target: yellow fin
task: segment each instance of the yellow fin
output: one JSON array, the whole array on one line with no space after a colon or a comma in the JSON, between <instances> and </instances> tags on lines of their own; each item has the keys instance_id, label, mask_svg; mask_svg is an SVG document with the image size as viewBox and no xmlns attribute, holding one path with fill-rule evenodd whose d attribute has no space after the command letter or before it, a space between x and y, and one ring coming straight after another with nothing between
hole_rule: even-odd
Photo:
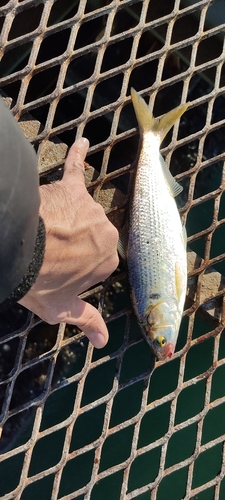
<instances>
[{"instance_id":1,"label":"yellow fin","mask_svg":"<svg viewBox=\"0 0 225 500\"><path fill-rule=\"evenodd\" d=\"M170 111L166 114L160 119L155 119L152 114L148 106L142 97L131 87L131 95L133 104L141 133L149 131L154 132L160 136L162 142L163 139L181 115L185 112L189 105L189 103L183 104L177 107Z\"/></svg>"},{"instance_id":2,"label":"yellow fin","mask_svg":"<svg viewBox=\"0 0 225 500\"><path fill-rule=\"evenodd\" d=\"M185 250L187 246L187 232L185 226L182 226L182 239L184 246Z\"/></svg>"},{"instance_id":3,"label":"yellow fin","mask_svg":"<svg viewBox=\"0 0 225 500\"><path fill-rule=\"evenodd\" d=\"M144 131L153 130L155 122L155 121L151 112L148 106L144 100L135 90L136 89L131 88L131 95L132 101L137 119L138 121L140 131L143 133Z\"/></svg>"},{"instance_id":4,"label":"yellow fin","mask_svg":"<svg viewBox=\"0 0 225 500\"><path fill-rule=\"evenodd\" d=\"M184 281L183 274L181 271L178 263L175 263L175 279L176 293L176 297L179 304L181 297L184 292Z\"/></svg>"}]
</instances>

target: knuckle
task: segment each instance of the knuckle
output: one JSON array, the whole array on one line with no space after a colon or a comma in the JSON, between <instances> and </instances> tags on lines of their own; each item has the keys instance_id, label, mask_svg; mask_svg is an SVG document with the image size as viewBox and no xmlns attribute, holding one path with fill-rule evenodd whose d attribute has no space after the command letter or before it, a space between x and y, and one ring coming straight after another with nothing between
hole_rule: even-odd
<instances>
[{"instance_id":1,"label":"knuckle","mask_svg":"<svg viewBox=\"0 0 225 500\"><path fill-rule=\"evenodd\" d=\"M107 234L107 238L110 238L110 241L112 245L115 244L117 245L119 237L119 236L118 232L116 228L111 222L106 215L104 210L103 207L100 206L104 216L105 232Z\"/></svg>"},{"instance_id":2,"label":"knuckle","mask_svg":"<svg viewBox=\"0 0 225 500\"><path fill-rule=\"evenodd\" d=\"M119 261L119 257L117 251L116 253L113 257L112 262L113 271L114 270L118 267Z\"/></svg>"},{"instance_id":3,"label":"knuckle","mask_svg":"<svg viewBox=\"0 0 225 500\"><path fill-rule=\"evenodd\" d=\"M114 240L115 245L117 246L119 238L119 234L117 229L116 228L113 224L111 224L112 228L112 237Z\"/></svg>"},{"instance_id":4,"label":"knuckle","mask_svg":"<svg viewBox=\"0 0 225 500\"><path fill-rule=\"evenodd\" d=\"M92 205L93 205L92 210L93 208L93 213L96 218L96 220L104 221L105 223L105 219L107 219L105 212L101 204L97 202L91 197L93 202ZM90 194L89 196L91 196Z\"/></svg>"},{"instance_id":5,"label":"knuckle","mask_svg":"<svg viewBox=\"0 0 225 500\"><path fill-rule=\"evenodd\" d=\"M109 263L108 261L108 266L109 274L110 274L114 271L115 271L118 266L119 262L118 254L116 253L114 253L111 257Z\"/></svg>"},{"instance_id":6,"label":"knuckle","mask_svg":"<svg viewBox=\"0 0 225 500\"><path fill-rule=\"evenodd\" d=\"M118 253L115 253L109 257L104 263L101 274L101 280L104 280L108 278L116 269L119 263Z\"/></svg>"},{"instance_id":7,"label":"knuckle","mask_svg":"<svg viewBox=\"0 0 225 500\"><path fill-rule=\"evenodd\" d=\"M81 173L83 177L85 172L84 168L84 164L82 160L78 158L77 159L73 159L70 163L67 164L67 173L74 173L75 171Z\"/></svg>"},{"instance_id":8,"label":"knuckle","mask_svg":"<svg viewBox=\"0 0 225 500\"><path fill-rule=\"evenodd\" d=\"M81 171L84 175L85 170L84 169L84 162L79 158L77 158L77 159L73 161L71 167Z\"/></svg>"}]
</instances>

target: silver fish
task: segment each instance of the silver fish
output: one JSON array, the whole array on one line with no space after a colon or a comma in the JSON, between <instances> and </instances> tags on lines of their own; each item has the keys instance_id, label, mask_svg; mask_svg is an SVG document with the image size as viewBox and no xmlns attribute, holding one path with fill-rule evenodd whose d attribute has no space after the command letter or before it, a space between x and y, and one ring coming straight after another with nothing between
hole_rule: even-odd
<instances>
[{"instance_id":1,"label":"silver fish","mask_svg":"<svg viewBox=\"0 0 225 500\"><path fill-rule=\"evenodd\" d=\"M176 203L174 198L182 191L182 187L178 184L171 174L159 150L162 140L178 118L184 113L187 108L188 104L182 105L168 113L159 120L155 120L143 98L132 88L131 94L141 136L141 142L136 174L132 201L130 209L129 230L126 255L133 307L145 338L158 359L164 359L173 355L175 348L183 310L186 293L187 277L186 230L182 225Z\"/></svg>"}]
</instances>

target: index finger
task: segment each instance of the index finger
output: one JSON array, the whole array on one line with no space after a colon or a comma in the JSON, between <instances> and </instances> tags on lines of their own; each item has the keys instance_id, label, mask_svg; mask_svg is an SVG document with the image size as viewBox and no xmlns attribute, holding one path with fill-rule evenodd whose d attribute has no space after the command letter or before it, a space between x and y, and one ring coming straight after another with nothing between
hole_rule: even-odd
<instances>
[{"instance_id":1,"label":"index finger","mask_svg":"<svg viewBox=\"0 0 225 500\"><path fill-rule=\"evenodd\" d=\"M69 324L76 325L82 330L96 348L103 348L108 341L108 330L106 325L102 317L97 309L93 306L77 297L71 298L71 302L67 304L68 310L59 311L57 312L56 321L57 321Z\"/></svg>"}]
</instances>

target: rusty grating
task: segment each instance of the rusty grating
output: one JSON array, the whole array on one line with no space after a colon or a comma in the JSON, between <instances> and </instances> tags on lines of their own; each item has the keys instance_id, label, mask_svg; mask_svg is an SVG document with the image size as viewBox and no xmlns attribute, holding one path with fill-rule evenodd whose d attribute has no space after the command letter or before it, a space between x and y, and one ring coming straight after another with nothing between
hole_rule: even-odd
<instances>
[{"instance_id":1,"label":"rusty grating","mask_svg":"<svg viewBox=\"0 0 225 500\"><path fill-rule=\"evenodd\" d=\"M225 250L224 145L225 105L224 38L225 18L223 1L168 0L164 2L150 1L62 0L12 0L0 3L1 49L0 86L22 128L37 150L41 182L58 179L67 149L76 136L85 135L92 141L88 161L94 168L87 171L87 184L95 199L101 202L116 225L121 226L129 197L138 139L135 119L130 100L130 86L134 87L148 99L156 117L181 102L190 101L189 110L162 147L172 170L184 187L180 208L188 229L189 285L187 302L175 356L170 362L159 363L151 376L152 359L141 337L130 307L126 271L122 264L109 281L82 295L98 306L106 318L110 332L110 342L102 351L96 352L76 328L48 326L18 307L0 318L0 400L1 414L0 499L65 499L117 500L137 498L141 500L221 499L225 496L224 427L225 397L223 378L225 372L224 301Z\"/></svg>"}]
</instances>

